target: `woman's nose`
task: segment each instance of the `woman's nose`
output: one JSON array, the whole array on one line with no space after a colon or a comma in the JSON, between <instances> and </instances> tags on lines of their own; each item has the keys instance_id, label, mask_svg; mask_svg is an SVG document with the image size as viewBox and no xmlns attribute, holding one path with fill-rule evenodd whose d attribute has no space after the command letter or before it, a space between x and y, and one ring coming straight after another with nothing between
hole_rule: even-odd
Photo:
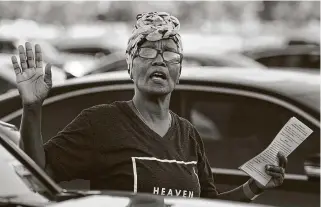
<instances>
[{"instance_id":1,"label":"woman's nose","mask_svg":"<svg viewBox=\"0 0 321 207\"><path fill-rule=\"evenodd\" d=\"M165 63L163 58L159 53L156 58L155 56L155 58L152 63L152 66L161 66L166 67L166 63Z\"/></svg>"}]
</instances>

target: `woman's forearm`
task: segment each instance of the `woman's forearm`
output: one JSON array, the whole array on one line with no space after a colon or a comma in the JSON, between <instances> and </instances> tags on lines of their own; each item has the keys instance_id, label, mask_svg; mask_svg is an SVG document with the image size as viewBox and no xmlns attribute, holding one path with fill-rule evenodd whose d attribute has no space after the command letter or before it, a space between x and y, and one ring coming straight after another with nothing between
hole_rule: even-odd
<instances>
[{"instance_id":1,"label":"woman's forearm","mask_svg":"<svg viewBox=\"0 0 321 207\"><path fill-rule=\"evenodd\" d=\"M23 113L21 121L20 131L21 139L19 144L20 148L22 148L28 156L32 158L40 167L44 169L45 167L45 156L41 132L41 118L42 106L34 106L32 107L24 107L23 109Z\"/></svg>"},{"instance_id":2,"label":"woman's forearm","mask_svg":"<svg viewBox=\"0 0 321 207\"><path fill-rule=\"evenodd\" d=\"M245 202L250 202L252 201L244 191L244 188L242 184L241 186L229 191L221 193L218 196L218 198L224 200L238 201ZM254 180L252 179L251 178L248 182L249 185L248 186L252 193L258 195L262 193L264 191L257 187Z\"/></svg>"}]
</instances>

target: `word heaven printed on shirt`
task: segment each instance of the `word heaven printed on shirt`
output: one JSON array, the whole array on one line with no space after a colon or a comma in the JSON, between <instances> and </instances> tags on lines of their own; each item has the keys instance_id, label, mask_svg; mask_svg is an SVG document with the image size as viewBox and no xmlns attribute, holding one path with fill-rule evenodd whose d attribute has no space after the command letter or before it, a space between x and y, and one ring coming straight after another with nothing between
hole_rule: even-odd
<instances>
[{"instance_id":1,"label":"word heaven printed on shirt","mask_svg":"<svg viewBox=\"0 0 321 207\"><path fill-rule=\"evenodd\" d=\"M172 196L180 196L184 197L193 198L194 192L192 191L176 189L169 189L157 187L154 187L153 194L157 195Z\"/></svg>"},{"instance_id":2,"label":"word heaven printed on shirt","mask_svg":"<svg viewBox=\"0 0 321 207\"><path fill-rule=\"evenodd\" d=\"M171 196L175 196L191 198L200 196L200 186L198 176L196 170L197 161L190 161L186 162L184 161L172 160L160 159L153 157L132 157L134 185L133 188L134 193L141 192L148 192L152 193L156 195Z\"/></svg>"}]
</instances>

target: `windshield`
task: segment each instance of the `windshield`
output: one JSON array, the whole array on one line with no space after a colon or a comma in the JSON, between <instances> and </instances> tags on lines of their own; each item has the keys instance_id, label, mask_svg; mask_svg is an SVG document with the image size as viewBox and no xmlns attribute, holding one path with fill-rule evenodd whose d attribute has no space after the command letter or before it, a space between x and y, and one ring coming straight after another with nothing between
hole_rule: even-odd
<instances>
[{"instance_id":1,"label":"windshield","mask_svg":"<svg viewBox=\"0 0 321 207\"><path fill-rule=\"evenodd\" d=\"M0 144L0 184L0 198L23 198L23 200L31 200L37 202L43 202L48 200L47 197L49 194L49 192L41 182L22 164L6 149Z\"/></svg>"}]
</instances>

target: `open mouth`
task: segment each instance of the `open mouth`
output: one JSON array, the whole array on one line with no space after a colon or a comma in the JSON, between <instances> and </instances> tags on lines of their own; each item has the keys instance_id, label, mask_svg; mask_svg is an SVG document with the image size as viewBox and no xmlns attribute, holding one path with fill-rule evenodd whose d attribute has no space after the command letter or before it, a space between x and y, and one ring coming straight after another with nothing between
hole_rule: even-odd
<instances>
[{"instance_id":1,"label":"open mouth","mask_svg":"<svg viewBox=\"0 0 321 207\"><path fill-rule=\"evenodd\" d=\"M166 80L166 74L162 72L153 72L150 76L150 78L154 78Z\"/></svg>"}]
</instances>

